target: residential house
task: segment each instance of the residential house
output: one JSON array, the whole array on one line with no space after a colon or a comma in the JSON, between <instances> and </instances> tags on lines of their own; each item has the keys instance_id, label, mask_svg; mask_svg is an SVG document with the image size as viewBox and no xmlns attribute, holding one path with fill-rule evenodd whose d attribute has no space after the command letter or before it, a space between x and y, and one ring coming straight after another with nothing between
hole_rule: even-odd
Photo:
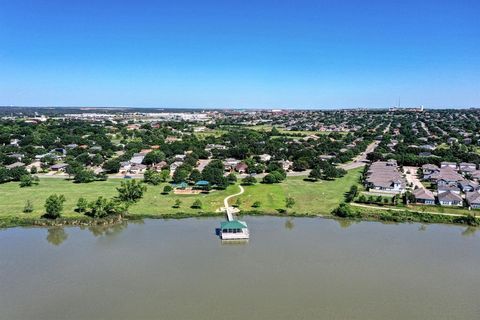
<instances>
[{"instance_id":1,"label":"residential house","mask_svg":"<svg viewBox=\"0 0 480 320\"><path fill-rule=\"evenodd\" d=\"M420 145L419 148L425 150L431 151L435 150L435 146L427 144L423 144L425 145Z\"/></svg>"},{"instance_id":2,"label":"residential house","mask_svg":"<svg viewBox=\"0 0 480 320\"><path fill-rule=\"evenodd\" d=\"M439 193L438 196L438 200L440 205L445 206L462 206L463 204L463 200L461 196L457 194L450 191L445 191L447 192Z\"/></svg>"},{"instance_id":3,"label":"residential house","mask_svg":"<svg viewBox=\"0 0 480 320\"><path fill-rule=\"evenodd\" d=\"M470 176L474 179L478 181L479 179L480 181L480 170L476 170L472 172L470 172Z\"/></svg>"},{"instance_id":4,"label":"residential house","mask_svg":"<svg viewBox=\"0 0 480 320\"><path fill-rule=\"evenodd\" d=\"M167 136L165 140L166 143L172 143L178 141L182 140L181 139L174 136Z\"/></svg>"},{"instance_id":5,"label":"residential house","mask_svg":"<svg viewBox=\"0 0 480 320\"><path fill-rule=\"evenodd\" d=\"M469 207L473 209L480 209L480 192L476 191L472 192L470 192L466 193L466 201Z\"/></svg>"},{"instance_id":6,"label":"residential house","mask_svg":"<svg viewBox=\"0 0 480 320\"><path fill-rule=\"evenodd\" d=\"M403 193L406 189L406 182L403 176L400 172L395 160L390 160L388 161L378 161L373 163L368 170L366 174L365 186L371 190L387 192L392 193Z\"/></svg>"},{"instance_id":7,"label":"residential house","mask_svg":"<svg viewBox=\"0 0 480 320\"><path fill-rule=\"evenodd\" d=\"M124 174L128 173L131 167L131 165L130 161L123 161L125 162L120 162L120 167L119 172L120 174Z\"/></svg>"},{"instance_id":8,"label":"residential house","mask_svg":"<svg viewBox=\"0 0 480 320\"><path fill-rule=\"evenodd\" d=\"M459 187L455 185L447 184L437 185L437 191L438 193L442 193L448 191L452 192L456 194L461 194L461 191Z\"/></svg>"},{"instance_id":9,"label":"residential house","mask_svg":"<svg viewBox=\"0 0 480 320\"><path fill-rule=\"evenodd\" d=\"M435 203L435 197L433 193L429 190L424 188L417 188L411 193L414 195L416 203L428 205L434 205Z\"/></svg>"},{"instance_id":10,"label":"residential house","mask_svg":"<svg viewBox=\"0 0 480 320\"><path fill-rule=\"evenodd\" d=\"M183 162L181 161L176 161L171 164L170 165L170 174L173 175L173 174L177 168L183 164Z\"/></svg>"},{"instance_id":11,"label":"residential house","mask_svg":"<svg viewBox=\"0 0 480 320\"><path fill-rule=\"evenodd\" d=\"M17 159L15 160L21 161L22 161L22 160L25 156L24 154L16 153L11 153L13 154L8 154L7 157Z\"/></svg>"},{"instance_id":12,"label":"residential house","mask_svg":"<svg viewBox=\"0 0 480 320\"><path fill-rule=\"evenodd\" d=\"M241 161L233 158L226 158L223 163L224 165L225 171L230 171L234 170L234 169L240 162Z\"/></svg>"},{"instance_id":13,"label":"residential house","mask_svg":"<svg viewBox=\"0 0 480 320\"><path fill-rule=\"evenodd\" d=\"M22 162L16 162L9 165L4 166L8 169L12 169L20 167L24 167L26 165Z\"/></svg>"},{"instance_id":14,"label":"residential house","mask_svg":"<svg viewBox=\"0 0 480 320\"><path fill-rule=\"evenodd\" d=\"M293 162L288 160L281 160L280 162L279 160L280 165L281 165L283 170L285 171L289 171L291 170L293 166Z\"/></svg>"},{"instance_id":15,"label":"residential house","mask_svg":"<svg viewBox=\"0 0 480 320\"><path fill-rule=\"evenodd\" d=\"M141 164L133 163L130 168L129 171L130 173L135 174L142 174L146 171L147 167L146 165Z\"/></svg>"},{"instance_id":16,"label":"residential house","mask_svg":"<svg viewBox=\"0 0 480 320\"><path fill-rule=\"evenodd\" d=\"M461 162L459 166L460 171L464 173L467 172L472 172L476 170L476 164L474 163L469 163Z\"/></svg>"},{"instance_id":17,"label":"residential house","mask_svg":"<svg viewBox=\"0 0 480 320\"><path fill-rule=\"evenodd\" d=\"M450 144L458 143L458 139L453 137L451 137L447 139L447 143Z\"/></svg>"},{"instance_id":18,"label":"residential house","mask_svg":"<svg viewBox=\"0 0 480 320\"><path fill-rule=\"evenodd\" d=\"M60 172L65 172L67 167L68 167L68 164L64 163L58 163L60 164L55 164L49 167L51 171Z\"/></svg>"},{"instance_id":19,"label":"residential house","mask_svg":"<svg viewBox=\"0 0 480 320\"><path fill-rule=\"evenodd\" d=\"M207 144L205 148L206 151L209 151L215 149L221 150L225 150L228 148L224 145L218 144Z\"/></svg>"},{"instance_id":20,"label":"residential house","mask_svg":"<svg viewBox=\"0 0 480 320\"><path fill-rule=\"evenodd\" d=\"M423 175L423 179L428 180L430 180L430 178L432 174L440 172L440 168L433 164L426 164L421 167Z\"/></svg>"},{"instance_id":21,"label":"residential house","mask_svg":"<svg viewBox=\"0 0 480 320\"><path fill-rule=\"evenodd\" d=\"M130 161L133 164L140 164L142 163L145 156L145 154L141 153L134 153Z\"/></svg>"},{"instance_id":22,"label":"residential house","mask_svg":"<svg viewBox=\"0 0 480 320\"><path fill-rule=\"evenodd\" d=\"M456 170L451 168L452 167L444 167L439 170L439 171L434 173L430 175L429 180L430 180L438 185L457 185L459 181L460 181L464 180L463 176L459 174Z\"/></svg>"},{"instance_id":23,"label":"residential house","mask_svg":"<svg viewBox=\"0 0 480 320\"><path fill-rule=\"evenodd\" d=\"M163 161L160 162L155 164L151 166L151 169L156 171L158 172L162 170L163 169L168 166L167 162Z\"/></svg>"},{"instance_id":24,"label":"residential house","mask_svg":"<svg viewBox=\"0 0 480 320\"><path fill-rule=\"evenodd\" d=\"M327 161L332 159L335 157L332 155L321 155L319 156L320 160L325 161Z\"/></svg>"},{"instance_id":25,"label":"residential house","mask_svg":"<svg viewBox=\"0 0 480 320\"><path fill-rule=\"evenodd\" d=\"M185 154L178 154L174 155L174 161L181 161L183 162L185 160L186 156Z\"/></svg>"},{"instance_id":26,"label":"residential house","mask_svg":"<svg viewBox=\"0 0 480 320\"><path fill-rule=\"evenodd\" d=\"M19 147L19 144L20 140L18 139L11 139L10 141L10 145L15 147Z\"/></svg>"},{"instance_id":27,"label":"residential house","mask_svg":"<svg viewBox=\"0 0 480 320\"><path fill-rule=\"evenodd\" d=\"M463 180L458 183L459 188L465 193L467 192L471 192L479 190L480 188L479 184L469 180Z\"/></svg>"},{"instance_id":28,"label":"residential house","mask_svg":"<svg viewBox=\"0 0 480 320\"><path fill-rule=\"evenodd\" d=\"M441 162L441 168L449 167L453 169L457 169L457 163L453 162Z\"/></svg>"},{"instance_id":29,"label":"residential house","mask_svg":"<svg viewBox=\"0 0 480 320\"><path fill-rule=\"evenodd\" d=\"M272 156L268 154L261 154L263 155L259 155L259 158L261 162L267 162L271 160Z\"/></svg>"},{"instance_id":30,"label":"residential house","mask_svg":"<svg viewBox=\"0 0 480 320\"><path fill-rule=\"evenodd\" d=\"M235 171L238 171L236 172L243 174L241 173L246 173L248 168L248 167L245 163L241 162L242 163L238 163L235 167Z\"/></svg>"}]
</instances>

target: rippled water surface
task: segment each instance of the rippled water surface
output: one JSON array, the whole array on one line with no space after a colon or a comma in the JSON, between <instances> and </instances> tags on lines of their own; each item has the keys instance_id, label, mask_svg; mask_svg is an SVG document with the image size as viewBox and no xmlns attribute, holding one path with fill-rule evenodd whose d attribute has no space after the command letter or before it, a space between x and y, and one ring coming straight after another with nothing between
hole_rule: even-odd
<instances>
[{"instance_id":1,"label":"rippled water surface","mask_svg":"<svg viewBox=\"0 0 480 320\"><path fill-rule=\"evenodd\" d=\"M215 235L215 228L219 226L220 219L150 220L107 228L17 228L0 230L0 319L296 319L480 319L480 230L458 226L409 224L391 225L371 222L349 223L323 219L254 217L247 219L252 239L247 243L223 244Z\"/></svg>"}]
</instances>

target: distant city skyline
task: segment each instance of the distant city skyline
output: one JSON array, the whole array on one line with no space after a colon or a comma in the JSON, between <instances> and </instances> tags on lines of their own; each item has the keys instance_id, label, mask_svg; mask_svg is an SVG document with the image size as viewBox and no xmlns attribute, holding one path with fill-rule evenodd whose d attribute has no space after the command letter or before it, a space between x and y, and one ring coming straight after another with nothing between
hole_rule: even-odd
<instances>
[{"instance_id":1,"label":"distant city skyline","mask_svg":"<svg viewBox=\"0 0 480 320\"><path fill-rule=\"evenodd\" d=\"M0 105L31 106L150 107L156 108L325 109L366 107L385 108L397 105L400 96L402 107L449 108L480 107L480 2L472 0L448 1L418 1L408 0L395 3L388 1L236 1L140 1L125 3L117 1L83 2L47 1L1 1L0 14Z\"/></svg>"}]
</instances>

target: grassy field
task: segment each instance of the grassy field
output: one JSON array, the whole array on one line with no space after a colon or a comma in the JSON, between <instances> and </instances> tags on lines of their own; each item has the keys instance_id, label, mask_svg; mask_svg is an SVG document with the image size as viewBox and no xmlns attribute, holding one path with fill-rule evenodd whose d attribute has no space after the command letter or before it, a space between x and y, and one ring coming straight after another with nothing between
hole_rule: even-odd
<instances>
[{"instance_id":1,"label":"grassy field","mask_svg":"<svg viewBox=\"0 0 480 320\"><path fill-rule=\"evenodd\" d=\"M251 205L256 201L261 201L260 211L268 213L275 213L279 209L285 208L285 197L291 197L295 199L295 205L288 211L306 214L330 214L333 209L344 199L344 194L349 190L352 185L357 183L360 175L361 169L356 169L348 172L345 177L332 181L305 182L303 177L289 177L284 183L272 185L259 184L245 187L245 193L239 196L241 202L240 209L245 210L252 210ZM235 203L237 197L231 199L231 204Z\"/></svg>"},{"instance_id":2,"label":"grassy field","mask_svg":"<svg viewBox=\"0 0 480 320\"><path fill-rule=\"evenodd\" d=\"M221 136L227 132L226 130L216 129L214 130L208 130L200 132L194 132L194 134L197 138L202 139L203 139L210 136L216 137L220 137Z\"/></svg>"},{"instance_id":3,"label":"grassy field","mask_svg":"<svg viewBox=\"0 0 480 320\"><path fill-rule=\"evenodd\" d=\"M307 136L308 135L323 134L327 135L334 132L335 131L310 131L304 130L306 131L301 131L285 130L287 129L281 127L277 127L277 129L280 133L285 134L295 134ZM259 131L267 131L267 132L272 130L273 126L269 125L257 125L253 126L245 126L245 129L246 128ZM345 135L348 133L346 132L337 132L340 134Z\"/></svg>"},{"instance_id":4,"label":"grassy field","mask_svg":"<svg viewBox=\"0 0 480 320\"><path fill-rule=\"evenodd\" d=\"M254 209L250 206L257 200L263 204L257 209L266 213L276 213L278 209L285 209L285 197L293 197L296 203L290 211L305 214L327 214L343 200L344 194L357 181L361 170L357 169L348 172L345 177L332 181L307 182L301 177L289 177L283 183L271 185L260 184L245 187L245 193L240 196L241 202L240 209L247 211ZM116 195L116 188L120 183L121 179L112 179L102 182L95 182L87 184L74 184L73 182L60 179L41 179L40 185L27 188L20 188L18 183L8 183L0 185L0 219L11 217L20 217L39 218L44 212L44 202L48 196L55 193L64 195L66 199L63 217L79 217L74 211L79 196L91 200L99 196L112 197ZM157 186L148 186L148 190L142 199L129 210L132 215L165 216L183 213L194 215L200 212L214 212L223 206L223 199L228 195L239 192L238 184L230 186L225 190L213 191L209 194L191 195L161 195L164 184ZM33 202L34 212L26 214L22 212L27 199ZM201 199L203 206L201 210L189 208L196 199ZM180 199L182 203L179 209L173 208L176 199ZM237 200L233 197L229 203L232 204Z\"/></svg>"}]
</instances>

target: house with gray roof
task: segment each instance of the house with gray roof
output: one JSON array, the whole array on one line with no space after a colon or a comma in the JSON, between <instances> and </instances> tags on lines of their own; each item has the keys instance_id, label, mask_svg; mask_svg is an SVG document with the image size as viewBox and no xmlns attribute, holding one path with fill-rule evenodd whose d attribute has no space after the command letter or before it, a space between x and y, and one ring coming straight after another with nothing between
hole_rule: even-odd
<instances>
[{"instance_id":1,"label":"house with gray roof","mask_svg":"<svg viewBox=\"0 0 480 320\"><path fill-rule=\"evenodd\" d=\"M24 167L26 165L22 162L15 162L15 163L8 165L4 166L8 169L12 169L20 167Z\"/></svg>"},{"instance_id":2,"label":"house with gray roof","mask_svg":"<svg viewBox=\"0 0 480 320\"><path fill-rule=\"evenodd\" d=\"M463 200L461 196L455 193L450 191L446 191L438 194L438 200L440 205L443 206L462 206L463 204Z\"/></svg>"},{"instance_id":3,"label":"house with gray roof","mask_svg":"<svg viewBox=\"0 0 480 320\"><path fill-rule=\"evenodd\" d=\"M375 191L380 191L392 193L401 193L405 192L406 188L406 182L404 177L400 172L396 162L397 161L391 160L387 161L378 161L373 163L368 170L366 174L365 182L365 186L370 190Z\"/></svg>"},{"instance_id":4,"label":"house with gray roof","mask_svg":"<svg viewBox=\"0 0 480 320\"><path fill-rule=\"evenodd\" d=\"M476 164L474 163L468 163L462 162L461 164L460 162L459 168L461 172L472 172L476 170Z\"/></svg>"},{"instance_id":5,"label":"house with gray roof","mask_svg":"<svg viewBox=\"0 0 480 320\"><path fill-rule=\"evenodd\" d=\"M416 203L430 205L434 205L435 203L435 197L433 193L429 190L424 188L417 188L411 193L414 195Z\"/></svg>"},{"instance_id":6,"label":"house with gray roof","mask_svg":"<svg viewBox=\"0 0 480 320\"><path fill-rule=\"evenodd\" d=\"M467 192L471 192L479 190L480 188L479 184L469 180L463 180L458 183L459 188L465 193Z\"/></svg>"},{"instance_id":7,"label":"house with gray roof","mask_svg":"<svg viewBox=\"0 0 480 320\"><path fill-rule=\"evenodd\" d=\"M442 167L439 171L434 173L430 175L430 180L438 185L457 185L459 181L460 181L464 180L463 176L460 174L454 169L450 167Z\"/></svg>"},{"instance_id":8,"label":"house with gray roof","mask_svg":"<svg viewBox=\"0 0 480 320\"><path fill-rule=\"evenodd\" d=\"M453 169L457 169L457 163L453 162L449 162L443 161L445 162L441 162L441 168L449 167Z\"/></svg>"},{"instance_id":9,"label":"house with gray roof","mask_svg":"<svg viewBox=\"0 0 480 320\"><path fill-rule=\"evenodd\" d=\"M480 209L480 192L476 191L472 192L470 192L466 193L466 201L469 207L473 209Z\"/></svg>"}]
</instances>

